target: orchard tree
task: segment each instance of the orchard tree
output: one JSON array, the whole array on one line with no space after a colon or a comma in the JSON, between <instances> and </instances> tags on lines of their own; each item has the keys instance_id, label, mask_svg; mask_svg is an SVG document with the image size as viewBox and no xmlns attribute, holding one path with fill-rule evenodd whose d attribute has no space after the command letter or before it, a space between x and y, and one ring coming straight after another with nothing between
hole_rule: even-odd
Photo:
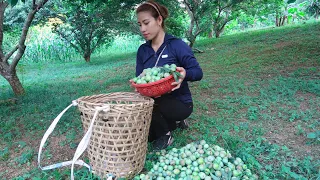
<instances>
[{"instance_id":1,"label":"orchard tree","mask_svg":"<svg viewBox=\"0 0 320 180\"><path fill-rule=\"evenodd\" d=\"M24 94L24 89L18 77L16 72L16 68L19 62L25 51L26 47L25 43L29 29L35 16L40 9L46 4L48 0L43 0L39 1L33 0L30 7L27 11L27 16L23 18L25 18L22 29L20 37L15 47L13 47L9 52L5 52L3 48L4 32L4 15L6 10L10 12L11 8L17 4L17 0L12 0L10 1L0 1L0 73L9 83L12 88L15 95L20 95ZM22 0L23 4L26 1Z\"/></svg>"},{"instance_id":2,"label":"orchard tree","mask_svg":"<svg viewBox=\"0 0 320 180\"><path fill-rule=\"evenodd\" d=\"M285 25L285 23L290 23L290 19L292 22L296 18L302 19L306 19L306 14L304 8L304 7L307 3L306 4L304 0L263 0L265 1L264 5L265 9L261 11L268 15L272 15L275 19L275 25L278 27Z\"/></svg>"},{"instance_id":3,"label":"orchard tree","mask_svg":"<svg viewBox=\"0 0 320 180\"><path fill-rule=\"evenodd\" d=\"M4 20L3 24L4 32L9 33L20 31L23 27L25 22L25 18L28 16L30 7L32 7L32 3L34 3L30 0L26 0L28 1L22 1L25 3L18 3L6 10L4 16ZM41 8L37 14L33 19L32 22L32 26L40 24L45 24L50 16L52 16L51 9L50 7L52 7L54 2L53 0L50 0ZM12 1L7 1L10 2Z\"/></svg>"},{"instance_id":4,"label":"orchard tree","mask_svg":"<svg viewBox=\"0 0 320 180\"><path fill-rule=\"evenodd\" d=\"M283 0L274 0L271 5L271 8L275 10L275 24L277 27L282 26L283 26L288 17L287 7L287 3Z\"/></svg>"},{"instance_id":5,"label":"orchard tree","mask_svg":"<svg viewBox=\"0 0 320 180\"><path fill-rule=\"evenodd\" d=\"M246 0L217 0L213 2L214 6L210 9L212 9L211 14L211 18L212 28L210 34L209 32L209 37L212 37L214 33L216 38L219 38L225 27L228 22L238 17L243 9L247 8L248 4L242 3Z\"/></svg>"},{"instance_id":6,"label":"orchard tree","mask_svg":"<svg viewBox=\"0 0 320 180\"><path fill-rule=\"evenodd\" d=\"M276 26L283 26L288 20L288 9L290 8L289 4L293 2L290 0L256 0L252 1L252 0L250 1L246 9L244 5L242 9L246 11L245 12L261 20L263 19L260 17L272 17L273 21Z\"/></svg>"},{"instance_id":7,"label":"orchard tree","mask_svg":"<svg viewBox=\"0 0 320 180\"><path fill-rule=\"evenodd\" d=\"M314 15L315 19L319 19L320 9L320 1L318 0L308 0L308 3L309 5L307 9L308 13L310 13L313 17Z\"/></svg>"},{"instance_id":8,"label":"orchard tree","mask_svg":"<svg viewBox=\"0 0 320 180\"><path fill-rule=\"evenodd\" d=\"M169 14L169 16L167 20L166 21L166 31L171 34L178 37L183 37L185 34L187 23L188 15L182 7L181 9L181 4L180 2L175 0L173 1L161 0L156 1L164 5L168 8Z\"/></svg>"},{"instance_id":9,"label":"orchard tree","mask_svg":"<svg viewBox=\"0 0 320 180\"><path fill-rule=\"evenodd\" d=\"M304 2L299 3L299 1L297 1L289 3L289 0L288 2L288 18L287 23L294 22L296 18L297 19L306 20L307 18L307 13L306 13L308 6L309 8L308 3L307 1L302 1Z\"/></svg>"},{"instance_id":10,"label":"orchard tree","mask_svg":"<svg viewBox=\"0 0 320 180\"><path fill-rule=\"evenodd\" d=\"M68 42L74 49L82 55L86 62L90 62L91 55L95 50L103 45L106 47L111 44L113 38L123 30L124 30L128 23L127 21L133 8L133 5L138 1L128 1L114 0L112 1L61 1L58 7L56 4L56 17L60 19L63 23L58 23L54 24L53 31Z\"/></svg>"},{"instance_id":11,"label":"orchard tree","mask_svg":"<svg viewBox=\"0 0 320 180\"><path fill-rule=\"evenodd\" d=\"M207 29L210 23L209 16L211 8L213 1L209 0L183 0L182 2L185 7L185 8L188 13L190 20L189 28L188 29L186 33L186 37L189 42L189 47L193 47L194 44L198 35L203 32Z\"/></svg>"}]
</instances>

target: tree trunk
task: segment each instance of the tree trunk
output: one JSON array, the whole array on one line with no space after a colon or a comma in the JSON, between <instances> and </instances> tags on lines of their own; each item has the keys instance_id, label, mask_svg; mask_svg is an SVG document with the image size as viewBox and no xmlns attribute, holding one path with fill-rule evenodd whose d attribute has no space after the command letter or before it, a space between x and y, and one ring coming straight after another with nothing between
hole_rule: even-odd
<instances>
[{"instance_id":1,"label":"tree trunk","mask_svg":"<svg viewBox=\"0 0 320 180\"><path fill-rule=\"evenodd\" d=\"M222 28L221 26L221 28L216 30L215 33L215 37L218 38L219 38L224 29L225 25L224 24Z\"/></svg>"},{"instance_id":2,"label":"tree trunk","mask_svg":"<svg viewBox=\"0 0 320 180\"><path fill-rule=\"evenodd\" d=\"M196 37L192 35L187 38L190 43L189 42L189 47L192 48L196 40Z\"/></svg>"},{"instance_id":3,"label":"tree trunk","mask_svg":"<svg viewBox=\"0 0 320 180\"><path fill-rule=\"evenodd\" d=\"M221 27L219 28L220 27L216 27L215 32L215 37L218 38L219 38L221 34L224 30L225 26L230 20L226 19L225 19Z\"/></svg>"},{"instance_id":4,"label":"tree trunk","mask_svg":"<svg viewBox=\"0 0 320 180\"><path fill-rule=\"evenodd\" d=\"M190 42L189 47L192 48L195 42L197 36L200 31L197 30L199 30L197 26L196 27L196 31L194 35L194 26L198 24L197 23L194 15L195 12L192 11L192 9L189 4L185 1L184 2L185 4L187 8L186 7L189 16L190 18L190 23L189 28L186 34L187 34L187 40Z\"/></svg>"},{"instance_id":5,"label":"tree trunk","mask_svg":"<svg viewBox=\"0 0 320 180\"><path fill-rule=\"evenodd\" d=\"M10 78L9 80L8 78L8 81L10 84L12 88L14 93L16 94L14 95L22 95L26 92L25 91L17 75L16 74L15 72Z\"/></svg>"},{"instance_id":6,"label":"tree trunk","mask_svg":"<svg viewBox=\"0 0 320 180\"><path fill-rule=\"evenodd\" d=\"M257 24L257 20L258 19L254 18L254 23L252 27L253 28L255 28L257 26L256 22Z\"/></svg>"},{"instance_id":7,"label":"tree trunk","mask_svg":"<svg viewBox=\"0 0 320 180\"><path fill-rule=\"evenodd\" d=\"M287 17L288 16L283 15L285 16L282 16L278 17L280 16L276 16L276 26L278 27L283 26L285 21Z\"/></svg>"},{"instance_id":8,"label":"tree trunk","mask_svg":"<svg viewBox=\"0 0 320 180\"><path fill-rule=\"evenodd\" d=\"M91 53L90 52L86 52L83 57L84 57L84 58L86 62L90 62L91 57Z\"/></svg>"},{"instance_id":9,"label":"tree trunk","mask_svg":"<svg viewBox=\"0 0 320 180\"><path fill-rule=\"evenodd\" d=\"M285 21L287 17L287 16L284 15L282 18L281 26L283 26Z\"/></svg>"},{"instance_id":10,"label":"tree trunk","mask_svg":"<svg viewBox=\"0 0 320 180\"><path fill-rule=\"evenodd\" d=\"M9 83L10 84L13 91L15 95L22 95L26 92L25 91L17 75L15 70L11 71L8 71L10 72L4 70L4 68L3 70L1 65L0 69L0 73Z\"/></svg>"},{"instance_id":11,"label":"tree trunk","mask_svg":"<svg viewBox=\"0 0 320 180\"><path fill-rule=\"evenodd\" d=\"M192 47L194 43L193 32L194 22L195 24L194 19L195 18L192 18L194 16L191 16L191 21L190 24L187 36L188 38L186 39L188 39L190 43L189 46Z\"/></svg>"},{"instance_id":12,"label":"tree trunk","mask_svg":"<svg viewBox=\"0 0 320 180\"><path fill-rule=\"evenodd\" d=\"M193 39L192 41L190 41L189 47L192 48L195 42Z\"/></svg>"},{"instance_id":13,"label":"tree trunk","mask_svg":"<svg viewBox=\"0 0 320 180\"><path fill-rule=\"evenodd\" d=\"M25 92L23 87L16 73L16 67L17 65L24 53L26 48L25 43L28 32L29 29L36 13L41 9L48 0L44 0L36 4L36 1L34 0L32 4L32 8L28 13L27 17L25 20L23 27L22 32L20 36L18 44L9 52L5 55L2 48L3 44L3 32L4 12L6 8L8 5L8 1L1 1L0 4L0 75L2 75L9 83L15 95L21 95ZM9 63L9 59L11 58L12 60L10 65ZM13 54L17 52L15 55Z\"/></svg>"},{"instance_id":14,"label":"tree trunk","mask_svg":"<svg viewBox=\"0 0 320 180\"><path fill-rule=\"evenodd\" d=\"M315 19L318 19L319 17L319 8L317 8L316 11Z\"/></svg>"},{"instance_id":15,"label":"tree trunk","mask_svg":"<svg viewBox=\"0 0 320 180\"><path fill-rule=\"evenodd\" d=\"M218 38L220 37L221 31L216 31L215 33L215 37Z\"/></svg>"},{"instance_id":16,"label":"tree trunk","mask_svg":"<svg viewBox=\"0 0 320 180\"><path fill-rule=\"evenodd\" d=\"M211 29L208 35L208 38L212 38L213 36L214 31L215 30Z\"/></svg>"}]
</instances>

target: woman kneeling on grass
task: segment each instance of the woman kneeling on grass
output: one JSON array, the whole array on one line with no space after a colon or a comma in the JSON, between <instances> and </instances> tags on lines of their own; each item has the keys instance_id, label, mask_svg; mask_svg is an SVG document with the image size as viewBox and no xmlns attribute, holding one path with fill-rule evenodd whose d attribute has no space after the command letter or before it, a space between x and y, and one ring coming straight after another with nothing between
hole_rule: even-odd
<instances>
[{"instance_id":1,"label":"woman kneeling on grass","mask_svg":"<svg viewBox=\"0 0 320 180\"><path fill-rule=\"evenodd\" d=\"M166 64L173 64L178 65L176 69L182 75L179 79L179 81L172 84L176 86L171 93L155 98L155 102L154 107L149 135L149 142L152 142L154 149L159 150L168 147L173 141L171 131L175 130L177 127L184 129L188 127L188 124L185 119L189 117L193 110L193 104L190 90L189 89L187 81L198 81L202 79L203 73L191 49L184 41L166 33L164 29L164 21L168 16L168 12L167 8L153 1L147 1L139 6L136 11L141 32L147 42L140 46L137 53L136 66L136 76L140 75L144 69L156 66L163 66Z\"/></svg>"}]
</instances>

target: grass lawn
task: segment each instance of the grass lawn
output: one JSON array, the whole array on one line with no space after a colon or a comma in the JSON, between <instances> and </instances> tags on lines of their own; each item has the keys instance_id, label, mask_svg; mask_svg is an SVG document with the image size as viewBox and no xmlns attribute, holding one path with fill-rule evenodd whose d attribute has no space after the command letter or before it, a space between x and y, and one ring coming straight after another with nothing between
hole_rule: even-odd
<instances>
[{"instance_id":1,"label":"grass lawn","mask_svg":"<svg viewBox=\"0 0 320 180\"><path fill-rule=\"evenodd\" d=\"M222 37L218 39L210 39L197 42L196 47L206 52L195 55L204 71L204 78L199 82L190 83L194 101L195 108L190 120L191 128L184 131L178 130L174 132L175 141L173 147L181 147L191 142L203 139L212 144L216 144L231 151L232 155L242 158L249 168L259 175L260 179L315 179L320 178L320 46L320 27L319 23L299 25L255 31ZM91 63L77 62L62 64L19 64L18 73L27 94L17 98L17 104L7 103L0 104L0 179L68 179L70 174L70 167L62 168L58 170L42 171L38 169L36 160L40 141L45 131L57 115L74 100L82 96L104 93L128 91L132 91L127 81L134 76L135 66L135 53L115 56L94 56ZM43 154L43 164L50 164L71 159L78 143L83 135L82 126L78 110L73 108L64 115L49 141L48 148ZM0 76L0 101L13 97L9 84ZM86 169L78 169L75 174L83 179L95 179Z\"/></svg>"}]
</instances>

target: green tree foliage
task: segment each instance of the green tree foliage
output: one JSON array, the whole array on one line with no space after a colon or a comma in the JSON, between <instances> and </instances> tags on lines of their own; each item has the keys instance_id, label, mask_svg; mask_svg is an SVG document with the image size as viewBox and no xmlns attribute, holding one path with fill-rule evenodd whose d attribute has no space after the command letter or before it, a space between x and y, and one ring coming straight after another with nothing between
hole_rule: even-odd
<instances>
[{"instance_id":1,"label":"green tree foliage","mask_svg":"<svg viewBox=\"0 0 320 180\"><path fill-rule=\"evenodd\" d=\"M166 28L167 32L174 35L179 37L183 37L186 30L187 20L188 15L185 13L184 9L181 8L181 3L178 1L172 1L160 0L156 2L158 2L164 5L168 8L169 14L169 16L167 20L166 21Z\"/></svg>"},{"instance_id":2,"label":"green tree foliage","mask_svg":"<svg viewBox=\"0 0 320 180\"><path fill-rule=\"evenodd\" d=\"M316 3L317 5L318 0L262 0L262 3L258 4L256 4L255 8L258 13L256 14L261 17L271 16L274 20L276 26L282 26L286 24L290 24L291 23L296 21L294 20L304 20L308 19L308 12L312 12L311 15L317 16L316 8L312 9L315 11L309 11L311 6L312 7L317 7Z\"/></svg>"},{"instance_id":3,"label":"green tree foliage","mask_svg":"<svg viewBox=\"0 0 320 180\"><path fill-rule=\"evenodd\" d=\"M196 0L183 0L182 3L184 4L185 8L188 13L190 20L189 28L186 32L186 37L189 42L189 47L193 47L194 44L198 35L203 32L210 26L210 17L209 15L212 8L213 2L210 0L204 0L200 1Z\"/></svg>"},{"instance_id":4,"label":"green tree foliage","mask_svg":"<svg viewBox=\"0 0 320 180\"><path fill-rule=\"evenodd\" d=\"M319 19L320 9L320 1L318 0L308 0L308 5L307 12L311 15L315 17L317 19Z\"/></svg>"},{"instance_id":5,"label":"green tree foliage","mask_svg":"<svg viewBox=\"0 0 320 180\"><path fill-rule=\"evenodd\" d=\"M209 32L209 37L212 37L214 32L216 38L220 37L220 35L223 31L227 23L232 20L238 17L242 11L243 12L246 8L248 8L251 1L247 0L227 0L223 1L219 0L217 0L213 2L214 6L210 6L212 7L211 12L211 20L212 28L210 34Z\"/></svg>"},{"instance_id":6,"label":"green tree foliage","mask_svg":"<svg viewBox=\"0 0 320 180\"><path fill-rule=\"evenodd\" d=\"M8 0L6 1L10 6L14 7L16 4L17 6L18 0ZM22 3L25 3L25 0L21 0Z\"/></svg>"},{"instance_id":7,"label":"green tree foliage","mask_svg":"<svg viewBox=\"0 0 320 180\"><path fill-rule=\"evenodd\" d=\"M113 38L123 30L127 23L128 18L133 7L134 1L126 1L114 0L112 1L93 1L89 2L75 1L60 1L60 3L55 4L56 17L60 19L63 23L55 22L53 30L63 38L77 51L82 54L86 62L90 61L91 54L98 48L104 44L106 48L112 42Z\"/></svg>"},{"instance_id":8,"label":"green tree foliage","mask_svg":"<svg viewBox=\"0 0 320 180\"><path fill-rule=\"evenodd\" d=\"M243 13L245 13L249 18L250 16L260 21L272 21L276 26L280 26L284 25L288 17L288 9L289 7L287 1L283 0L259 0L253 1L249 0L251 1L247 1L245 6L242 6Z\"/></svg>"},{"instance_id":9,"label":"green tree foliage","mask_svg":"<svg viewBox=\"0 0 320 180\"><path fill-rule=\"evenodd\" d=\"M166 30L167 32L178 37L183 37L185 32L187 23L188 17L184 10L180 6L181 3L177 1L158 0L157 2L164 6L168 8L169 13L169 17L167 18L165 22ZM128 25L130 26L126 26L126 30L135 34L140 34L139 27L137 23L137 18L135 12L136 9L132 9L134 10L130 12L130 15ZM143 2L144 1L138 1L135 3L139 4Z\"/></svg>"},{"instance_id":10,"label":"green tree foliage","mask_svg":"<svg viewBox=\"0 0 320 180\"><path fill-rule=\"evenodd\" d=\"M4 38L4 18L6 10L10 11L12 7L16 5L18 1L16 0L12 0L8 1L0 1L0 74L8 81L16 95L20 95L24 93L24 89L17 75L16 70L17 65L24 53L26 48L25 42L27 37L28 31L37 12L46 4L48 0L44 0L40 1L33 0L30 7L27 11L27 16L23 17L24 21L20 37L16 45L10 50L8 52L3 50Z\"/></svg>"},{"instance_id":11,"label":"green tree foliage","mask_svg":"<svg viewBox=\"0 0 320 180\"><path fill-rule=\"evenodd\" d=\"M4 24L3 22L4 27L4 31L6 32L11 31L9 32L17 31L17 30L22 28L24 23L25 17L26 19L28 12L28 8L31 7L27 5L29 4L24 3L20 3L10 8L10 10L5 11L4 18Z\"/></svg>"},{"instance_id":12,"label":"green tree foliage","mask_svg":"<svg viewBox=\"0 0 320 180\"><path fill-rule=\"evenodd\" d=\"M283 0L270 0L268 1L269 6L268 6L267 10L274 10L270 12L275 16L275 25L278 26L283 26L287 17L287 3Z\"/></svg>"},{"instance_id":13,"label":"green tree foliage","mask_svg":"<svg viewBox=\"0 0 320 180\"><path fill-rule=\"evenodd\" d=\"M23 3L18 3L13 6L14 5L9 5L9 9L5 11L4 18L4 30L5 32L16 33L20 31L23 27L25 22L25 20L28 15L28 14L33 2L30 0L26 0L28 1L23 1ZM48 7L52 6L53 2L54 1L48 1L45 6L38 10L37 16L35 16L32 22L32 25L42 24L46 22L48 17L52 16L52 12Z\"/></svg>"},{"instance_id":14,"label":"green tree foliage","mask_svg":"<svg viewBox=\"0 0 320 180\"><path fill-rule=\"evenodd\" d=\"M308 3L309 2L305 1L301 3L296 2L290 3L288 6L288 23L296 21L294 20L296 19L300 19L304 20L308 18L307 17L306 8L308 7Z\"/></svg>"}]
</instances>

